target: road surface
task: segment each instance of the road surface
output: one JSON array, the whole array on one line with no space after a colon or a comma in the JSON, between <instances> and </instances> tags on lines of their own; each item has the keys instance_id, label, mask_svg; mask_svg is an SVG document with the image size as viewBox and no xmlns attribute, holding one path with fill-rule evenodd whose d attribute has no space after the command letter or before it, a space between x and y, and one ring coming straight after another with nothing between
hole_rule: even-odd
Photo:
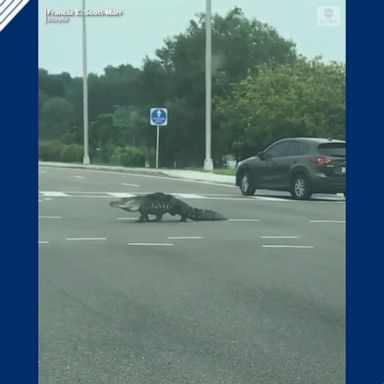
<instances>
[{"instance_id":1,"label":"road surface","mask_svg":"<svg viewBox=\"0 0 384 384\"><path fill-rule=\"evenodd\" d=\"M39 167L39 384L69 383L110 384L142 383L149 384L264 384L337 384L345 383L345 201L335 195L304 202L293 201L286 194L270 192L244 198L234 186L148 175L136 175L75 169ZM124 195L158 191L176 194L192 206L216 210L231 219L224 222L178 222L176 217L166 215L161 223L135 223L138 214L110 208L107 203Z\"/></svg>"}]
</instances>

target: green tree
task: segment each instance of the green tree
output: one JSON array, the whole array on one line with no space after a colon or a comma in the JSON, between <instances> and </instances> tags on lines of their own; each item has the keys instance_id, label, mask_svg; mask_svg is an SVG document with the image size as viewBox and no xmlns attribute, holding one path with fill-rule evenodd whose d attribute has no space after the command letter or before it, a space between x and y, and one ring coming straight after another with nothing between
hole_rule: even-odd
<instances>
[{"instance_id":1,"label":"green tree","mask_svg":"<svg viewBox=\"0 0 384 384\"><path fill-rule=\"evenodd\" d=\"M39 132L40 138L50 140L54 139L58 139L67 131L71 129L73 118L73 111L71 103L66 100L66 99L58 97L51 98L47 98L41 108L40 121L44 123L39 126Z\"/></svg>"},{"instance_id":2,"label":"green tree","mask_svg":"<svg viewBox=\"0 0 384 384\"><path fill-rule=\"evenodd\" d=\"M248 77L234 86L230 97L217 99L216 104L222 120L217 136L221 146L227 151L233 151L233 142L249 143L255 152L262 149L275 140L286 137L299 136L311 136L341 138L345 138L345 66L337 63L324 63L318 58L309 62L302 57L294 63L282 65L272 68L265 65L258 68L258 75Z\"/></svg>"}]
</instances>

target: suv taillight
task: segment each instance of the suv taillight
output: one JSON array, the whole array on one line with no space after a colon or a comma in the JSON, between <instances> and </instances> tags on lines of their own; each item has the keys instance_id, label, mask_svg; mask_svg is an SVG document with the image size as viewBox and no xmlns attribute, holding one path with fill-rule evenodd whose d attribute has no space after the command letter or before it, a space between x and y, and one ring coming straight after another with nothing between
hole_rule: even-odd
<instances>
[{"instance_id":1,"label":"suv taillight","mask_svg":"<svg viewBox=\"0 0 384 384\"><path fill-rule=\"evenodd\" d=\"M314 157L310 157L311 161L315 163L316 164L320 165L324 165L329 164L332 160L330 158L323 156L312 156Z\"/></svg>"}]
</instances>

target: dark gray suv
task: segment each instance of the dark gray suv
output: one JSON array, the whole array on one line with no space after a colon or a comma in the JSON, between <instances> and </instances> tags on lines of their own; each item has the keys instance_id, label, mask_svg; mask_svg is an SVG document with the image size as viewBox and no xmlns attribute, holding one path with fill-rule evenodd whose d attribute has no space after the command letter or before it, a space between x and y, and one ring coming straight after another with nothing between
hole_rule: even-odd
<instances>
[{"instance_id":1,"label":"dark gray suv","mask_svg":"<svg viewBox=\"0 0 384 384\"><path fill-rule=\"evenodd\" d=\"M291 192L293 198L302 200L309 199L313 193L345 193L346 165L346 145L345 141L320 138L287 138L274 143L265 150L252 157L239 162L236 172L236 184L240 189L243 195L253 195L256 189L265 189L285 191Z\"/></svg>"}]
</instances>

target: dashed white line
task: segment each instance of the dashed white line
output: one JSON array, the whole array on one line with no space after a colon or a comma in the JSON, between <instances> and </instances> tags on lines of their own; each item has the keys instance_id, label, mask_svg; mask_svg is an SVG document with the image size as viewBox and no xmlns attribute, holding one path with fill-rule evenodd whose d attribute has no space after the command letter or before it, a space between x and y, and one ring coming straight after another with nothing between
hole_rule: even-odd
<instances>
[{"instance_id":1,"label":"dashed white line","mask_svg":"<svg viewBox=\"0 0 384 384\"><path fill-rule=\"evenodd\" d=\"M83 176L75 175L74 178L81 179L85 179L85 177Z\"/></svg>"},{"instance_id":2,"label":"dashed white line","mask_svg":"<svg viewBox=\"0 0 384 384\"><path fill-rule=\"evenodd\" d=\"M309 220L310 223L333 223L344 224L347 222L344 220Z\"/></svg>"},{"instance_id":3,"label":"dashed white line","mask_svg":"<svg viewBox=\"0 0 384 384\"><path fill-rule=\"evenodd\" d=\"M186 239L203 239L203 237L201 236L177 236L179 237L174 236L170 236L169 238L168 236L168 239L173 240L173 239L177 240Z\"/></svg>"},{"instance_id":4,"label":"dashed white line","mask_svg":"<svg viewBox=\"0 0 384 384\"><path fill-rule=\"evenodd\" d=\"M40 191L39 193L43 195L43 196L52 197L65 197L69 196L65 193L57 191Z\"/></svg>"},{"instance_id":5,"label":"dashed white line","mask_svg":"<svg viewBox=\"0 0 384 384\"><path fill-rule=\"evenodd\" d=\"M226 221L237 222L258 222L261 220L259 219L229 219Z\"/></svg>"},{"instance_id":6,"label":"dashed white line","mask_svg":"<svg viewBox=\"0 0 384 384\"><path fill-rule=\"evenodd\" d=\"M49 244L49 241L39 241L38 244Z\"/></svg>"},{"instance_id":7,"label":"dashed white line","mask_svg":"<svg viewBox=\"0 0 384 384\"><path fill-rule=\"evenodd\" d=\"M137 195L128 193L113 192L106 192L108 195L114 197L118 198L133 197Z\"/></svg>"},{"instance_id":8,"label":"dashed white line","mask_svg":"<svg viewBox=\"0 0 384 384\"><path fill-rule=\"evenodd\" d=\"M176 196L181 198L192 199L204 199L205 197L201 195L195 194L179 193L181 194L175 193L174 193L171 195Z\"/></svg>"},{"instance_id":9,"label":"dashed white line","mask_svg":"<svg viewBox=\"0 0 384 384\"><path fill-rule=\"evenodd\" d=\"M121 185L126 186L136 187L140 187L140 185L134 184L125 183L121 183Z\"/></svg>"},{"instance_id":10,"label":"dashed white line","mask_svg":"<svg viewBox=\"0 0 384 384\"><path fill-rule=\"evenodd\" d=\"M129 246L174 246L174 244L172 243L128 243Z\"/></svg>"},{"instance_id":11,"label":"dashed white line","mask_svg":"<svg viewBox=\"0 0 384 384\"><path fill-rule=\"evenodd\" d=\"M122 218L117 218L117 220L127 220L132 221L137 220L137 218L125 217L120 217Z\"/></svg>"},{"instance_id":12,"label":"dashed white line","mask_svg":"<svg viewBox=\"0 0 384 384\"><path fill-rule=\"evenodd\" d=\"M67 241L101 241L106 240L108 239L104 237L102 238L66 238Z\"/></svg>"},{"instance_id":13,"label":"dashed white line","mask_svg":"<svg viewBox=\"0 0 384 384\"><path fill-rule=\"evenodd\" d=\"M45 174L47 172L43 170L39 170L38 173L43 174Z\"/></svg>"},{"instance_id":14,"label":"dashed white line","mask_svg":"<svg viewBox=\"0 0 384 384\"><path fill-rule=\"evenodd\" d=\"M261 196L251 196L252 199L256 200L267 201L284 202L292 202L295 200L292 200L284 198L271 197Z\"/></svg>"},{"instance_id":15,"label":"dashed white line","mask_svg":"<svg viewBox=\"0 0 384 384\"><path fill-rule=\"evenodd\" d=\"M313 246L301 245L262 245L263 248L290 248L307 249L311 249L315 248Z\"/></svg>"},{"instance_id":16,"label":"dashed white line","mask_svg":"<svg viewBox=\"0 0 384 384\"><path fill-rule=\"evenodd\" d=\"M39 219L62 219L62 216L39 216Z\"/></svg>"},{"instance_id":17,"label":"dashed white line","mask_svg":"<svg viewBox=\"0 0 384 384\"><path fill-rule=\"evenodd\" d=\"M261 236L261 238L266 239L298 239L301 237L299 236Z\"/></svg>"}]
</instances>

